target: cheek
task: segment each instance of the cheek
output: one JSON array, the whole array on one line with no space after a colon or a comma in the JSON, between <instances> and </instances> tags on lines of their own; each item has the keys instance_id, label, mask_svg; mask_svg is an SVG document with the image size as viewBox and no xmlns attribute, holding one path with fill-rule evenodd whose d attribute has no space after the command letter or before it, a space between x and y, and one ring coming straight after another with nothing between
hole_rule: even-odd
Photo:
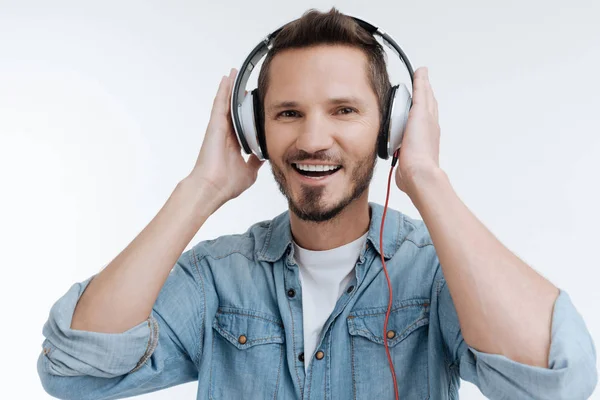
<instances>
[{"instance_id":1,"label":"cheek","mask_svg":"<svg viewBox=\"0 0 600 400\"><path fill-rule=\"evenodd\" d=\"M286 130L267 123L265 126L265 137L267 148L270 158L281 158L286 150L291 144L290 135Z\"/></svg>"},{"instance_id":2,"label":"cheek","mask_svg":"<svg viewBox=\"0 0 600 400\"><path fill-rule=\"evenodd\" d=\"M339 135L337 140L347 158L356 162L375 152L379 133L379 125L373 121L364 120L362 121L357 121L350 127L345 130L343 135Z\"/></svg>"}]
</instances>

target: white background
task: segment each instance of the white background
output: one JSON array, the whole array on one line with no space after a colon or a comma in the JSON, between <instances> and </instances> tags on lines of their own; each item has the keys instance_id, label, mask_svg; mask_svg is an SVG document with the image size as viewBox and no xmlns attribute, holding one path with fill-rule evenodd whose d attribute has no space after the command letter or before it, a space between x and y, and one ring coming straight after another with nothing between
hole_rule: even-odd
<instances>
[{"instance_id":1,"label":"white background","mask_svg":"<svg viewBox=\"0 0 600 400\"><path fill-rule=\"evenodd\" d=\"M511 250L568 293L586 321L596 343L600 343L600 315L595 311L600 299L597 291L600 205L600 44L599 3L592 1L402 1L271 1L197 1L9 2L0 0L0 286L2 359L0 369L2 398L46 399L35 369L42 342L41 330L52 304L76 281L83 280L111 261L155 215L180 179L189 173L200 147L219 80L232 67L239 67L245 56L264 35L312 7L325 11L334 5L347 14L358 16L384 28L405 50L415 66L427 65L439 104L442 132L441 163L464 202ZM256 185L212 216L191 243L225 234L243 232L255 221L271 218L287 208L267 166L262 167ZM388 164L380 161L371 187L370 200L384 203ZM138 398L150 399L195 398L196 384L188 384ZM407 197L394 186L389 205L416 218L418 213ZM462 399L483 399L477 388L463 381ZM391 59L393 82L406 77L399 64Z\"/></svg>"}]
</instances>

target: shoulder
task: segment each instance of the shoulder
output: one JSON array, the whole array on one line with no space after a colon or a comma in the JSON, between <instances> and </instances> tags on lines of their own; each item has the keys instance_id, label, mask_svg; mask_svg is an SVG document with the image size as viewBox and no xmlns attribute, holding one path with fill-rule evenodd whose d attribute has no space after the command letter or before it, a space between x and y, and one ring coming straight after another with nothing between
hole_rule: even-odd
<instances>
[{"instance_id":1,"label":"shoulder","mask_svg":"<svg viewBox=\"0 0 600 400\"><path fill-rule=\"evenodd\" d=\"M400 241L409 243L418 247L421 248L428 246L433 247L433 243L428 230L423 220L410 217L404 214L401 214L400 223Z\"/></svg>"},{"instance_id":2,"label":"shoulder","mask_svg":"<svg viewBox=\"0 0 600 400\"><path fill-rule=\"evenodd\" d=\"M191 256L196 258L196 261L200 261L205 258L210 258L214 260L223 259L235 254L242 256L250 261L255 261L255 255L264 242L269 230L272 220L266 220L252 224L244 233L223 235L212 239L203 240L195 244L191 250Z\"/></svg>"},{"instance_id":3,"label":"shoulder","mask_svg":"<svg viewBox=\"0 0 600 400\"><path fill-rule=\"evenodd\" d=\"M438 256L431 237L427 227L422 219L411 217L399 211L391 209L394 219L398 223L396 242L395 246L396 248L393 259L408 268L402 272L405 280L408 275L417 282L431 284L440 279L441 270Z\"/></svg>"},{"instance_id":4,"label":"shoulder","mask_svg":"<svg viewBox=\"0 0 600 400\"><path fill-rule=\"evenodd\" d=\"M242 257L246 259L250 262L258 262L267 245L273 241L274 230L279 232L279 227L287 214L285 212L272 219L257 222L252 224L244 233L223 235L212 239L203 240L194 245L190 251L194 261L199 262L204 259L213 260L222 260L234 256L235 258Z\"/></svg>"},{"instance_id":5,"label":"shoulder","mask_svg":"<svg viewBox=\"0 0 600 400\"><path fill-rule=\"evenodd\" d=\"M401 243L399 247L399 251L404 250L413 249L413 251L408 251L408 254L414 254L414 265L420 265L428 272L428 276L427 280L431 282L435 286L438 293L445 284L445 278L440 263L438 255L427 227L423 220L409 217L403 214L401 226L401 230L404 234L401 237Z\"/></svg>"},{"instance_id":6,"label":"shoulder","mask_svg":"<svg viewBox=\"0 0 600 400\"><path fill-rule=\"evenodd\" d=\"M398 210L389 207L385 213L385 220L384 241L391 253L398 251L402 246L408 245L415 246L420 248L433 247L433 243L428 230L423 220L412 217ZM370 203L373 213L372 224L370 228L373 232L373 235L379 236L379 228L384 212L384 207L376 203Z\"/></svg>"}]
</instances>

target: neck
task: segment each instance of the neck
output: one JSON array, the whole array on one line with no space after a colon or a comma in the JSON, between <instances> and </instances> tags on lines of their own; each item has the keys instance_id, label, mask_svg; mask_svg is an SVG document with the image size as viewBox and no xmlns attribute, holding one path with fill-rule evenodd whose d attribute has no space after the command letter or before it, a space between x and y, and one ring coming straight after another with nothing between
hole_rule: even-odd
<instances>
[{"instance_id":1,"label":"neck","mask_svg":"<svg viewBox=\"0 0 600 400\"><path fill-rule=\"evenodd\" d=\"M370 223L370 211L368 203L368 190L365 193L350 204L335 217L331 220L323 222L319 222L305 221L298 218L294 213L290 212L290 222L292 235L296 243L301 247L306 249L315 251L328 250L347 244L357 239L363 235L368 231Z\"/></svg>"}]
</instances>

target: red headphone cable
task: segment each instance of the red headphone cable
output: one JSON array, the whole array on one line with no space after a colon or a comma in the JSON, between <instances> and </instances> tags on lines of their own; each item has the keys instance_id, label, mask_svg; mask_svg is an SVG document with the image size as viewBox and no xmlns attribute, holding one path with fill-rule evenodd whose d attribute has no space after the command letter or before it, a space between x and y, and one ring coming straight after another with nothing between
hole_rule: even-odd
<instances>
[{"instance_id":1,"label":"red headphone cable","mask_svg":"<svg viewBox=\"0 0 600 400\"><path fill-rule=\"evenodd\" d=\"M394 386L395 399L399 400L398 386L397 383L396 376L388 345L387 336L387 328L389 316L391 311L393 294L392 287L385 262L383 248L383 235L385 218L388 205L392 175L395 166L398 160L399 150L396 150L394 153L388 179L386 199L381 223L380 234L380 251L381 259L388 285L389 295L388 307L385 319L383 334L384 345L389 363L391 373Z\"/></svg>"}]
</instances>

